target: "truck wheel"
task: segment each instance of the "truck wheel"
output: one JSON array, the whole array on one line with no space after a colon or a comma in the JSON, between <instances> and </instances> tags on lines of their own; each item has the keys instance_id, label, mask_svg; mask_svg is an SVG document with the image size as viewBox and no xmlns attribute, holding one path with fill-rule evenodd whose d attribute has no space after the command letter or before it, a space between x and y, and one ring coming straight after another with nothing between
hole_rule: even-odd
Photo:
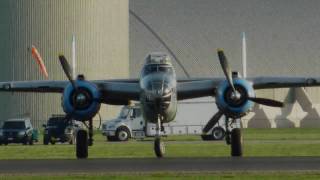
<instances>
[{"instance_id":1,"label":"truck wheel","mask_svg":"<svg viewBox=\"0 0 320 180\"><path fill-rule=\"evenodd\" d=\"M54 140L50 140L50 143L53 145L55 145L56 141Z\"/></svg>"},{"instance_id":2,"label":"truck wheel","mask_svg":"<svg viewBox=\"0 0 320 180\"><path fill-rule=\"evenodd\" d=\"M49 140L51 138L47 135L44 135L43 142L44 145L48 145L49 144Z\"/></svg>"},{"instance_id":3,"label":"truck wheel","mask_svg":"<svg viewBox=\"0 0 320 180\"><path fill-rule=\"evenodd\" d=\"M76 138L76 155L78 159L84 159L88 157L88 134L86 130L78 130Z\"/></svg>"},{"instance_id":4,"label":"truck wheel","mask_svg":"<svg viewBox=\"0 0 320 180\"><path fill-rule=\"evenodd\" d=\"M128 129L129 128L123 127L119 127L116 132L116 136L117 140L122 141L128 141L129 137L130 137L130 133Z\"/></svg>"},{"instance_id":5,"label":"truck wheel","mask_svg":"<svg viewBox=\"0 0 320 180\"><path fill-rule=\"evenodd\" d=\"M29 141L29 145L33 145L33 141L32 136Z\"/></svg>"},{"instance_id":6,"label":"truck wheel","mask_svg":"<svg viewBox=\"0 0 320 180\"><path fill-rule=\"evenodd\" d=\"M222 140L225 136L225 130L221 127L215 127L212 131L212 138L215 140Z\"/></svg>"},{"instance_id":7,"label":"truck wheel","mask_svg":"<svg viewBox=\"0 0 320 180\"><path fill-rule=\"evenodd\" d=\"M25 145L29 144L28 143L28 138L26 136L23 140L22 144Z\"/></svg>"},{"instance_id":8,"label":"truck wheel","mask_svg":"<svg viewBox=\"0 0 320 180\"><path fill-rule=\"evenodd\" d=\"M118 139L114 136L106 136L107 141L108 141L112 142L117 140Z\"/></svg>"},{"instance_id":9,"label":"truck wheel","mask_svg":"<svg viewBox=\"0 0 320 180\"><path fill-rule=\"evenodd\" d=\"M242 156L243 151L242 148L242 142L243 142L241 133L241 129L240 128L236 128L232 130L231 135L231 156Z\"/></svg>"}]
</instances>

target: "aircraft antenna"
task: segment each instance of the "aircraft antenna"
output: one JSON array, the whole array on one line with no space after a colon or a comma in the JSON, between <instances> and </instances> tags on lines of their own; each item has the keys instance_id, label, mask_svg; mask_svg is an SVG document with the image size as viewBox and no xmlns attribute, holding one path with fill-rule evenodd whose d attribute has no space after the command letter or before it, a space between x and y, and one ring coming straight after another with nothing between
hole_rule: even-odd
<instances>
[{"instance_id":1,"label":"aircraft antenna","mask_svg":"<svg viewBox=\"0 0 320 180\"><path fill-rule=\"evenodd\" d=\"M147 23L134 12L130 9L129 8L129 13L135 17L141 24L146 27L148 31L149 30L152 34L165 48L171 55L175 60L181 68L186 76L189 78L190 78L190 75L185 68L181 62L177 57L175 54L169 47L161 38Z\"/></svg>"},{"instance_id":2,"label":"aircraft antenna","mask_svg":"<svg viewBox=\"0 0 320 180\"><path fill-rule=\"evenodd\" d=\"M73 79L76 79L76 47L75 36L73 33L72 40L72 73Z\"/></svg>"},{"instance_id":3,"label":"aircraft antenna","mask_svg":"<svg viewBox=\"0 0 320 180\"><path fill-rule=\"evenodd\" d=\"M246 78L247 76L247 52L246 43L246 39L245 32L243 32L242 35L242 57L243 73L243 78Z\"/></svg>"}]
</instances>

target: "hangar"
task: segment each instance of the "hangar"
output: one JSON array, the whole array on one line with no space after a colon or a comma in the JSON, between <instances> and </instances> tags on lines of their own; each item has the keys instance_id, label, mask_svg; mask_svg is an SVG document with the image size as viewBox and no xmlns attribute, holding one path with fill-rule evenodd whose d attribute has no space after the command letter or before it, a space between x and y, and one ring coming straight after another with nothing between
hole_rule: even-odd
<instances>
[{"instance_id":1,"label":"hangar","mask_svg":"<svg viewBox=\"0 0 320 180\"><path fill-rule=\"evenodd\" d=\"M130 10L151 27L176 55L185 67L181 67L178 63L174 63L179 77L186 77L183 68L187 70L191 77L206 77L223 76L216 54L216 48L224 48L233 69L241 71L241 33L245 31L247 35L248 63L248 76L319 76L320 64L319 44L320 27L317 21L320 17L318 10L320 1L309 1L305 3L299 0L265 1L246 0L236 1L229 0L221 1L204 0L200 1L194 0L131 0L130 5ZM320 127L320 93L319 88L300 88L296 89L285 89L257 91L257 96L280 100L285 102L287 106L281 110L262 106L255 106L254 111L243 119L243 127ZM145 55L151 51L167 51L157 38L131 14L130 19L130 77L137 77Z\"/></svg>"},{"instance_id":2,"label":"hangar","mask_svg":"<svg viewBox=\"0 0 320 180\"><path fill-rule=\"evenodd\" d=\"M129 5L129 0L71 0L67 1L61 0L54 1L46 0L2 0L0 4L0 38L2 42L0 48L2 60L0 81L15 80L34 80L43 79L31 57L29 49L32 44L38 48L44 59L49 72L49 79L56 80L65 79L57 60L57 54L62 51L69 59L71 55L71 40L72 34L76 34L77 44L77 72L82 73L89 79L138 77L144 57L149 51L166 51L162 44L133 16L129 14L129 9L154 29L183 63L184 68L188 71L191 77L214 76L222 76L222 72L218 64L215 49L224 47L232 67L236 70L241 70L241 40L240 35L244 30L247 34L248 54L248 76L255 76L261 75L266 76L276 75L285 76L317 76L320 69L319 52L320 44L317 38L320 34L320 27L317 21L320 17L318 9L320 2L312 1L305 3L298 0L266 1L243 0L235 2L230 0L222 1L204 0L200 2L196 0L131 0ZM243 119L243 126L248 127L308 127L320 126L319 88L265 90L256 92L261 97L267 97L285 101L288 105L281 110L260 106L256 106L253 113ZM1 119L26 115L30 115L36 127L40 126L51 114L62 113L60 95L28 94L19 94L13 95L0 93ZM104 119L112 117L117 113L117 107L103 106L101 112ZM179 77L186 77L180 64L174 63Z\"/></svg>"},{"instance_id":3,"label":"hangar","mask_svg":"<svg viewBox=\"0 0 320 180\"><path fill-rule=\"evenodd\" d=\"M49 80L61 80L66 79L58 60L58 53L63 52L67 58L71 59L71 49L72 35L76 35L76 46L77 66L76 71L85 75L87 79L118 78L128 78L128 63L129 57L128 40L128 0L94 0L90 1L84 0L40 0L2 0L0 3L0 50L1 56L0 81L19 80L40 80L45 78L39 73L37 65L31 57L30 49L31 45L35 45L41 54L47 67L49 75ZM40 127L48 118L52 114L62 113L61 102L61 95L57 94L45 95L47 94L24 94L16 93L13 95L9 93L0 93L0 108L1 120L26 115L30 116L35 127ZM111 117L117 113L117 108L109 106L102 106L101 113L104 118Z\"/></svg>"}]
</instances>

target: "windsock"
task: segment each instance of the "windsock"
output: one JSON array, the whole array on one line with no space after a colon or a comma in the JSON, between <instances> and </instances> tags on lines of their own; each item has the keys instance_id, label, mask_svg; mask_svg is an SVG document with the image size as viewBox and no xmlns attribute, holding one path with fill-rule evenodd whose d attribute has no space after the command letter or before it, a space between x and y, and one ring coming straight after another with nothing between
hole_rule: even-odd
<instances>
[{"instance_id":1,"label":"windsock","mask_svg":"<svg viewBox=\"0 0 320 180\"><path fill-rule=\"evenodd\" d=\"M40 55L38 51L35 47L35 46L32 45L32 47L31 52L33 57L39 66L40 68L40 72L47 78L48 78L48 74L45 66L41 56Z\"/></svg>"}]
</instances>

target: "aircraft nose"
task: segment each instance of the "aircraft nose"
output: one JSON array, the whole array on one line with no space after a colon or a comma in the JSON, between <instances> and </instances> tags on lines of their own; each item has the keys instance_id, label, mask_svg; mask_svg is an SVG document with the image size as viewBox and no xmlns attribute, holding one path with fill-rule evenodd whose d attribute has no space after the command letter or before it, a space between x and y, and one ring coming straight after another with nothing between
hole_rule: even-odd
<instances>
[{"instance_id":1,"label":"aircraft nose","mask_svg":"<svg viewBox=\"0 0 320 180\"><path fill-rule=\"evenodd\" d=\"M167 95L171 93L171 89L167 83L159 82L152 82L151 85L151 90L155 96L160 97L162 97Z\"/></svg>"}]
</instances>

